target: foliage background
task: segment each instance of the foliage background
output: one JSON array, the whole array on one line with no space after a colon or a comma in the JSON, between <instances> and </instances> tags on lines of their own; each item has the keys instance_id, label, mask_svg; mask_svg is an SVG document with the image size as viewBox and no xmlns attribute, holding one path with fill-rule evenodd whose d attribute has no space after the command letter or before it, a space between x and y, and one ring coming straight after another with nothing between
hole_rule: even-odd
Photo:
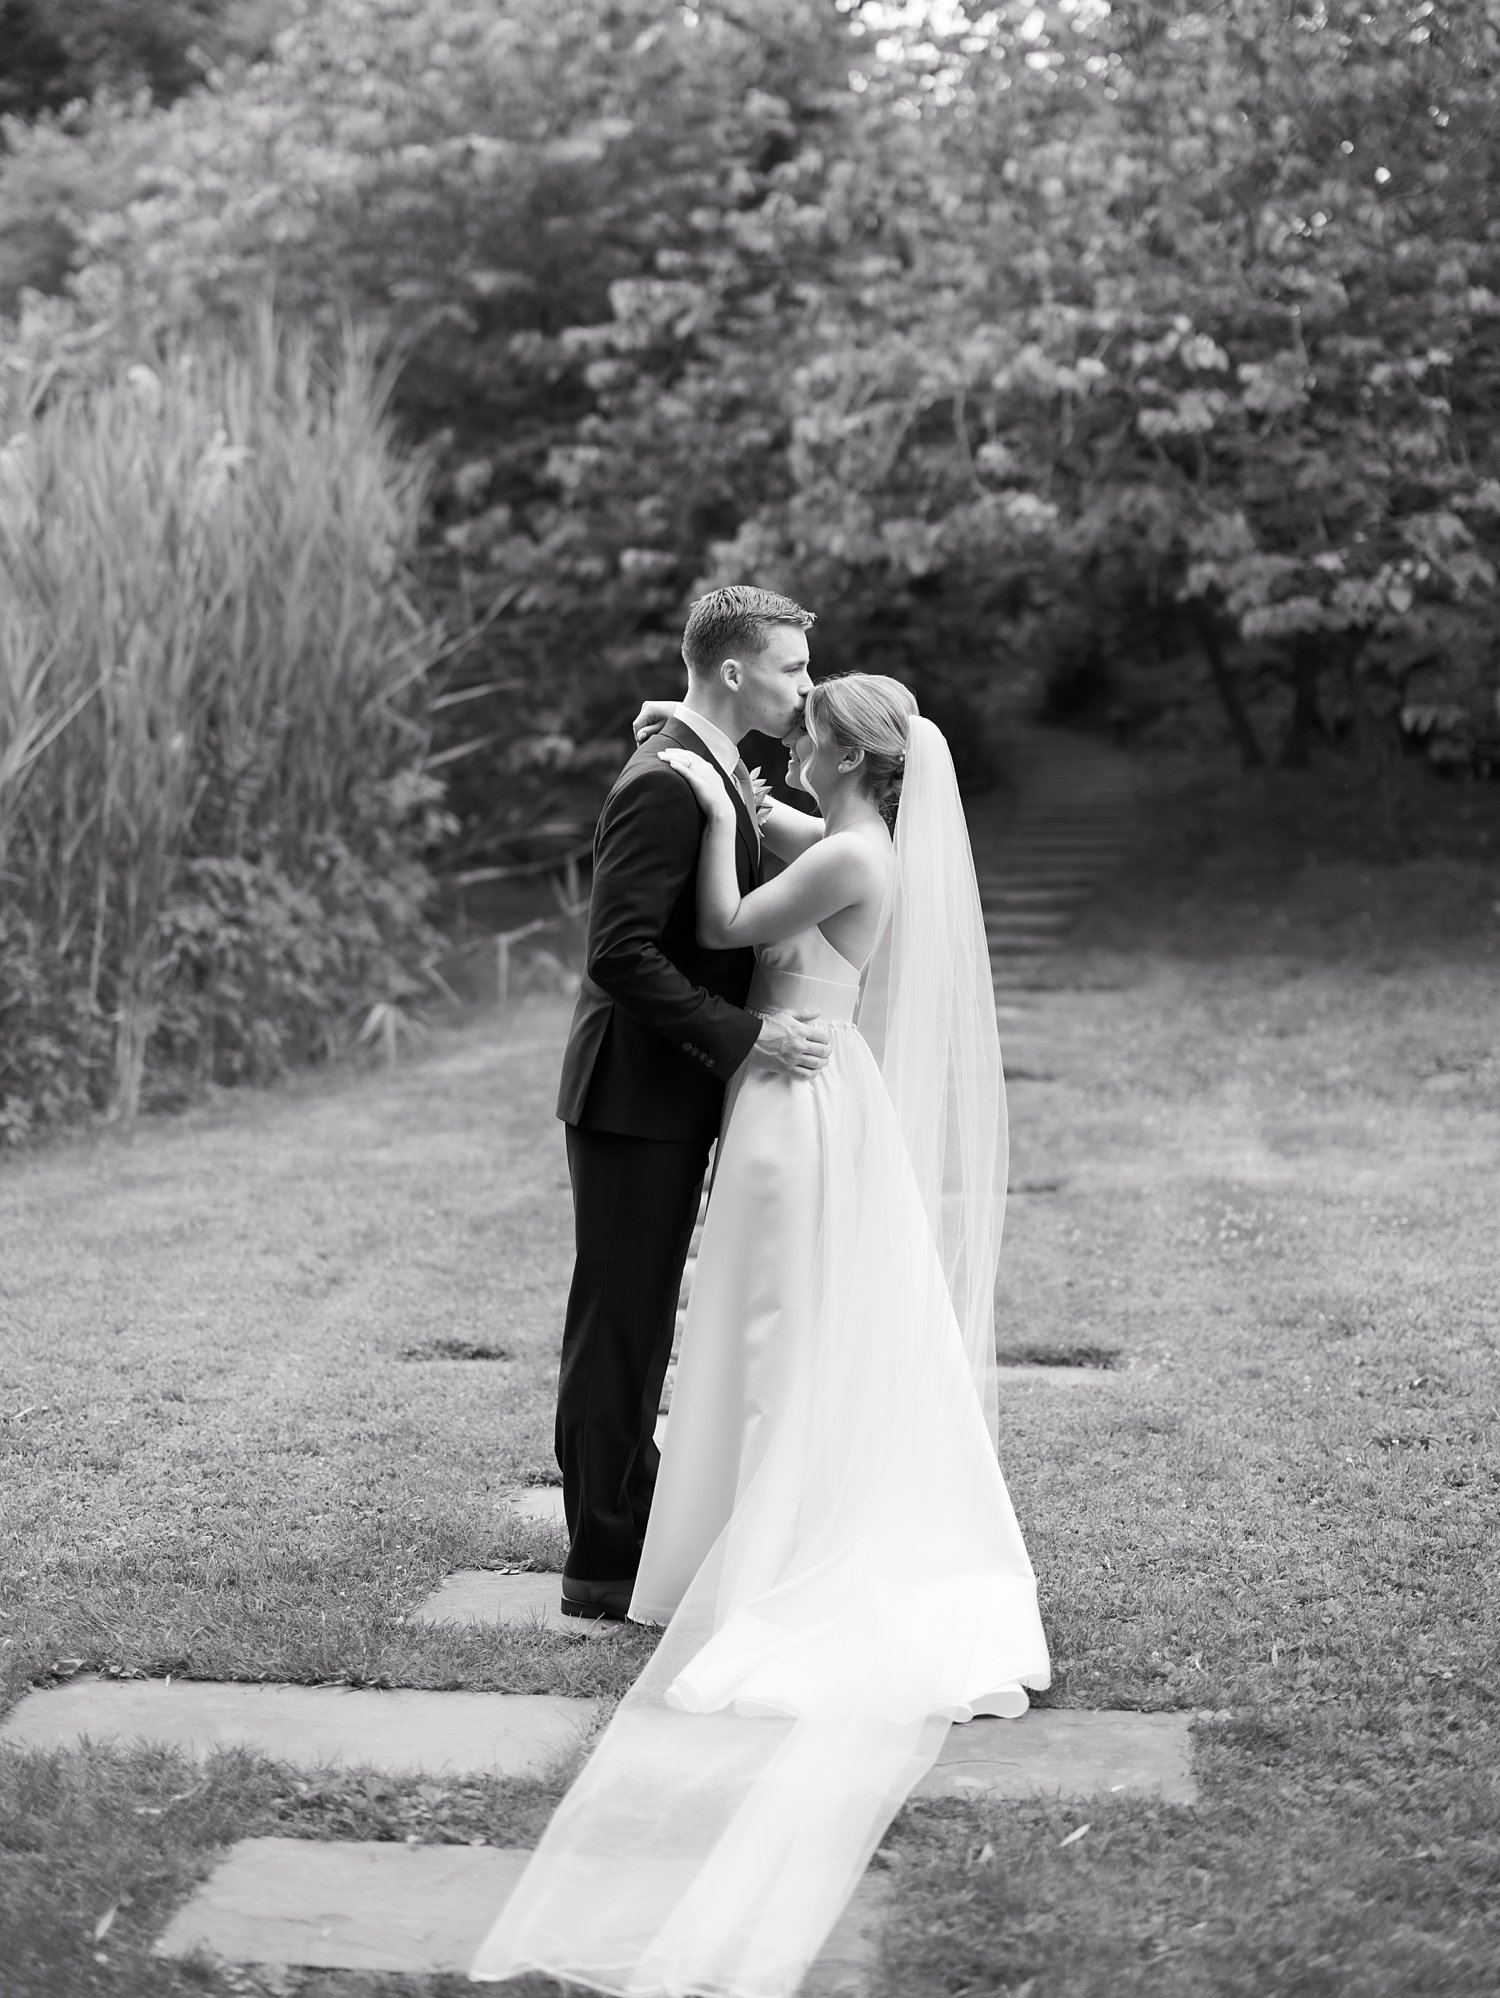
<instances>
[{"instance_id":1,"label":"foliage background","mask_svg":"<svg viewBox=\"0 0 1500 1998\"><path fill-rule=\"evenodd\" d=\"M423 687L432 736L411 774L441 781L456 827L424 855L450 878L549 859L583 840L637 699L675 689L683 607L703 585L753 575L819 609L818 665L898 671L951 732L973 785L989 780L1007 715L1039 709L1182 750L1229 741L1247 766L1273 760L1358 782L1395 849L1411 751L1468 774L1500 768L1494 575L1500 529L1497 25L1482 0L1216 0L1199 7L1056 0L973 9L853 0L608 0L138 0L124 9L5 0L7 22L32 23L8 65L0 174L0 294L10 366L87 394L173 343L240 339L265 301L328 354L352 322L393 358L392 437L431 469L412 536L412 585L452 638Z\"/></svg>"}]
</instances>

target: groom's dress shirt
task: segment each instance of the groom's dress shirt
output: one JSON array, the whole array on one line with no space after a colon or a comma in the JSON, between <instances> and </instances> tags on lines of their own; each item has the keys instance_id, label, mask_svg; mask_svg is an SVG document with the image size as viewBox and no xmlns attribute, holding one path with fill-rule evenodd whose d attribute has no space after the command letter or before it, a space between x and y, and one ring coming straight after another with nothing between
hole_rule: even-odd
<instances>
[{"instance_id":1,"label":"groom's dress shirt","mask_svg":"<svg viewBox=\"0 0 1500 1998\"><path fill-rule=\"evenodd\" d=\"M636 749L605 801L596 836L584 979L563 1064L557 1114L576 1128L643 1138L707 1143L718 1132L725 1084L748 1055L762 1023L743 1009L754 967L753 950L711 950L698 942L696 882L704 815L686 779L659 758L661 746L675 745L711 758L723 770L736 813L736 872L742 896L758 885L759 837L751 804L735 777L739 753L723 732L689 710Z\"/></svg>"},{"instance_id":2,"label":"groom's dress shirt","mask_svg":"<svg viewBox=\"0 0 1500 1998\"><path fill-rule=\"evenodd\" d=\"M691 707L687 700L677 704L676 718L686 724L701 740L713 758L731 779L741 759L736 743L714 724Z\"/></svg>"},{"instance_id":3,"label":"groom's dress shirt","mask_svg":"<svg viewBox=\"0 0 1500 1998\"><path fill-rule=\"evenodd\" d=\"M698 735L716 762L733 783L746 805L755 828L757 853L760 845L760 833L750 775L736 743L714 724L697 712L687 700L677 705L676 717Z\"/></svg>"}]
</instances>

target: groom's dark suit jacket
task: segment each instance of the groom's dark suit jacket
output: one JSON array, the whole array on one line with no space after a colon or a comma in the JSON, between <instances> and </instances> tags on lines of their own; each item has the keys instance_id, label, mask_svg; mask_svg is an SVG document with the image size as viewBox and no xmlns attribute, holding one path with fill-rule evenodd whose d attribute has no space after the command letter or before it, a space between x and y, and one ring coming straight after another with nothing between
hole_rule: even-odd
<instances>
[{"instance_id":1,"label":"groom's dark suit jacket","mask_svg":"<svg viewBox=\"0 0 1500 1998\"><path fill-rule=\"evenodd\" d=\"M596 834L584 977L564 1058L557 1115L580 1129L683 1142L712 1139L719 1126L725 1085L755 1042L761 1021L742 1010L754 966L753 950L708 950L697 942L696 879L704 816L687 780L659 759L659 748L672 743L715 761L687 723L674 719L631 756L605 801ZM727 774L723 779L737 813L736 863L741 893L749 893L757 881L755 828L739 791Z\"/></svg>"}]
</instances>

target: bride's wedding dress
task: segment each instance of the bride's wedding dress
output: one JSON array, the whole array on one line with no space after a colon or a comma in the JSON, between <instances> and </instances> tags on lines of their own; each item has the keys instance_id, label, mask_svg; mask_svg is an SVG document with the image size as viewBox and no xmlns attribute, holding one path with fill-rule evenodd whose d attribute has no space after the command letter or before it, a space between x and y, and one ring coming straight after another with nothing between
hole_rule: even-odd
<instances>
[{"instance_id":1,"label":"bride's wedding dress","mask_svg":"<svg viewBox=\"0 0 1500 1998\"><path fill-rule=\"evenodd\" d=\"M1033 1574L995 1452L991 1300L1004 1178L1003 1110L990 990L972 871L943 738L919 720L928 756L909 754L891 916L864 1004L884 1016L877 1032L861 1014L861 974L815 928L760 951L750 1006L818 1014L834 1032L830 1062L810 1080L747 1064L731 1088L631 1615L669 1625L656 1653L594 1749L470 1973L498 1979L534 1969L608 1991L778 1998L795 1991L897 1809L937 1755L949 1724L983 1713L1017 1716L1050 1675Z\"/></svg>"}]
</instances>

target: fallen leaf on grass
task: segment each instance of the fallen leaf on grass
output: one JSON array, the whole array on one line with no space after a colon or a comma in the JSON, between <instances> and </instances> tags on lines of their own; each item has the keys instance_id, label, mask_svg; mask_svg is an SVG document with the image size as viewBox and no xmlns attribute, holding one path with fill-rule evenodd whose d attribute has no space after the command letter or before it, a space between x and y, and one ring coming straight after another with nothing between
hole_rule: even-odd
<instances>
[{"instance_id":1,"label":"fallen leaf on grass","mask_svg":"<svg viewBox=\"0 0 1500 1998\"><path fill-rule=\"evenodd\" d=\"M1081 1840L1091 1828L1091 1823L1085 1823L1072 1832L1059 1842L1058 1850L1072 1845Z\"/></svg>"},{"instance_id":2,"label":"fallen leaf on grass","mask_svg":"<svg viewBox=\"0 0 1500 1998\"><path fill-rule=\"evenodd\" d=\"M184 1790L167 1797L161 1806L133 1806L135 1815L150 1816L161 1816L167 1810L196 1796L206 1787L207 1778Z\"/></svg>"}]
</instances>

